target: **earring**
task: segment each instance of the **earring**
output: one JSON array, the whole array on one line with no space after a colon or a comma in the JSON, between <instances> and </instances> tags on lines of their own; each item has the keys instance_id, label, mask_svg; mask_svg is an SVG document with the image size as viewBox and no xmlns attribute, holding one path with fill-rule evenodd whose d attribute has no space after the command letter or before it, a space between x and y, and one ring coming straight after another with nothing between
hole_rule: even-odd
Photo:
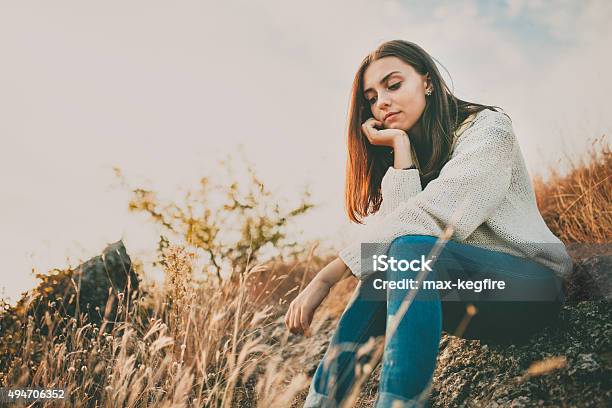
<instances>
[{"instance_id":1,"label":"earring","mask_svg":"<svg viewBox=\"0 0 612 408\"><path fill-rule=\"evenodd\" d=\"M425 91L425 95L430 96L432 93L432 88L430 88Z\"/></svg>"}]
</instances>

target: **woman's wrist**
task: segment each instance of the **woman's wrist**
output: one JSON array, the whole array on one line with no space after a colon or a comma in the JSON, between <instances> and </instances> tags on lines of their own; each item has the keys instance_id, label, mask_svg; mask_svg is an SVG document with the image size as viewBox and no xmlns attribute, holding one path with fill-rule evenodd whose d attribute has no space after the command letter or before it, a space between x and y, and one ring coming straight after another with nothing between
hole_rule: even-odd
<instances>
[{"instance_id":1,"label":"woman's wrist","mask_svg":"<svg viewBox=\"0 0 612 408\"><path fill-rule=\"evenodd\" d=\"M409 146L409 140L408 135L404 132L402 130L401 134L397 135L393 140L393 145L391 146L395 149L400 148L407 146Z\"/></svg>"},{"instance_id":2,"label":"woman's wrist","mask_svg":"<svg viewBox=\"0 0 612 408\"><path fill-rule=\"evenodd\" d=\"M394 155L394 163L393 167L397 169L403 169L408 168L414 166L414 163L409 139L406 133L396 138L393 144Z\"/></svg>"}]
</instances>

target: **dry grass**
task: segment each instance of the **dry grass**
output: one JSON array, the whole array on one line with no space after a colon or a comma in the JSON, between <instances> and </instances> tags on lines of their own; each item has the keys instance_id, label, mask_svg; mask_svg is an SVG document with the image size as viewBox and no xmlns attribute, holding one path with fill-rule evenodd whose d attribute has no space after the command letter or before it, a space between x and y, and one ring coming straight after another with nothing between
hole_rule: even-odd
<instances>
[{"instance_id":1,"label":"dry grass","mask_svg":"<svg viewBox=\"0 0 612 408\"><path fill-rule=\"evenodd\" d=\"M166 254L166 284L149 286L147 297L120 296L117 318L100 326L88 322L84 313L78 319L63 317L58 313L46 315L48 327L44 336L31 319L24 323L25 346L13 355L8 370L0 375L0 387L66 388L70 406L130 407L237 406L289 406L295 394L308 385L307 376L297 373L300 364L287 358L288 336L272 337L267 331L283 313L284 303L293 296L286 296L286 286L303 279L308 282L321 261L310 256L308 260L289 266L257 266L233 280L194 283L191 273L194 256L181 247L172 247ZM282 290L263 290L253 282L281 282Z\"/></svg>"},{"instance_id":2,"label":"dry grass","mask_svg":"<svg viewBox=\"0 0 612 408\"><path fill-rule=\"evenodd\" d=\"M226 281L195 282L192 276L193 254L174 246L166 255L166 280L164 285L150 285L145 296L134 293L119 297L118 313L112 321L104 320L101 326L88 322L85 313L76 318L63 317L58 311L45 315L45 331L36 326L33 319L24 320L20 335L26 339L20 350L0 350L10 361L7 371L0 373L0 387L66 388L70 406L129 407L243 406L280 407L290 406L296 394L308 386L309 382L295 349L295 343L309 340L290 340L286 330L278 331L278 321L284 314L287 304L331 258L316 256L314 247L305 260L287 264L274 263L254 266ZM605 242L611 235L612 155L604 140L599 148L592 150L589 161L575 165L565 177L554 172L547 184L538 179L534 182L538 204L545 220L553 232L565 242ZM336 285L315 316L313 332L327 319L335 321L344 309L357 283L356 278L349 278ZM56 406L55 402L40 406Z\"/></svg>"},{"instance_id":3,"label":"dry grass","mask_svg":"<svg viewBox=\"0 0 612 408\"><path fill-rule=\"evenodd\" d=\"M552 168L550 180L545 184L539 176L534 179L534 186L538 206L546 223L554 234L560 238L564 243L608 243L612 234L612 154L608 137L602 137L594 143L587 157L577 162L571 163L570 171L565 175L561 175Z\"/></svg>"}]
</instances>

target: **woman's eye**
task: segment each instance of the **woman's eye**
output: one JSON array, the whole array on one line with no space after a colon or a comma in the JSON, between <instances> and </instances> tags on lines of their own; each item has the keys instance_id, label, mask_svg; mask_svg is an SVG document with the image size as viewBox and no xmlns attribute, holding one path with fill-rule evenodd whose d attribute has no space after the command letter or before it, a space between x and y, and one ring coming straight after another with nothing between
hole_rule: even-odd
<instances>
[{"instance_id":1,"label":"woman's eye","mask_svg":"<svg viewBox=\"0 0 612 408\"><path fill-rule=\"evenodd\" d=\"M389 89L392 90L396 90L400 88L401 84L401 82L397 82L388 86ZM368 99L368 102L371 104L375 103L376 99L375 97Z\"/></svg>"}]
</instances>

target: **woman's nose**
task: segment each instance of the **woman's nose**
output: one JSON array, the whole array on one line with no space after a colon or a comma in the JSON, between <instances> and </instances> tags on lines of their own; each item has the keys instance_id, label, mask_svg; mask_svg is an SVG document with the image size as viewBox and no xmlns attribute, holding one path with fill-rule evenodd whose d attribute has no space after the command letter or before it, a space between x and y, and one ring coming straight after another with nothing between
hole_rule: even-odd
<instances>
[{"instance_id":1,"label":"woman's nose","mask_svg":"<svg viewBox=\"0 0 612 408\"><path fill-rule=\"evenodd\" d=\"M389 106L390 101L389 98L388 94L384 93L382 93L378 96L377 103L377 107L380 109L385 106Z\"/></svg>"}]
</instances>

